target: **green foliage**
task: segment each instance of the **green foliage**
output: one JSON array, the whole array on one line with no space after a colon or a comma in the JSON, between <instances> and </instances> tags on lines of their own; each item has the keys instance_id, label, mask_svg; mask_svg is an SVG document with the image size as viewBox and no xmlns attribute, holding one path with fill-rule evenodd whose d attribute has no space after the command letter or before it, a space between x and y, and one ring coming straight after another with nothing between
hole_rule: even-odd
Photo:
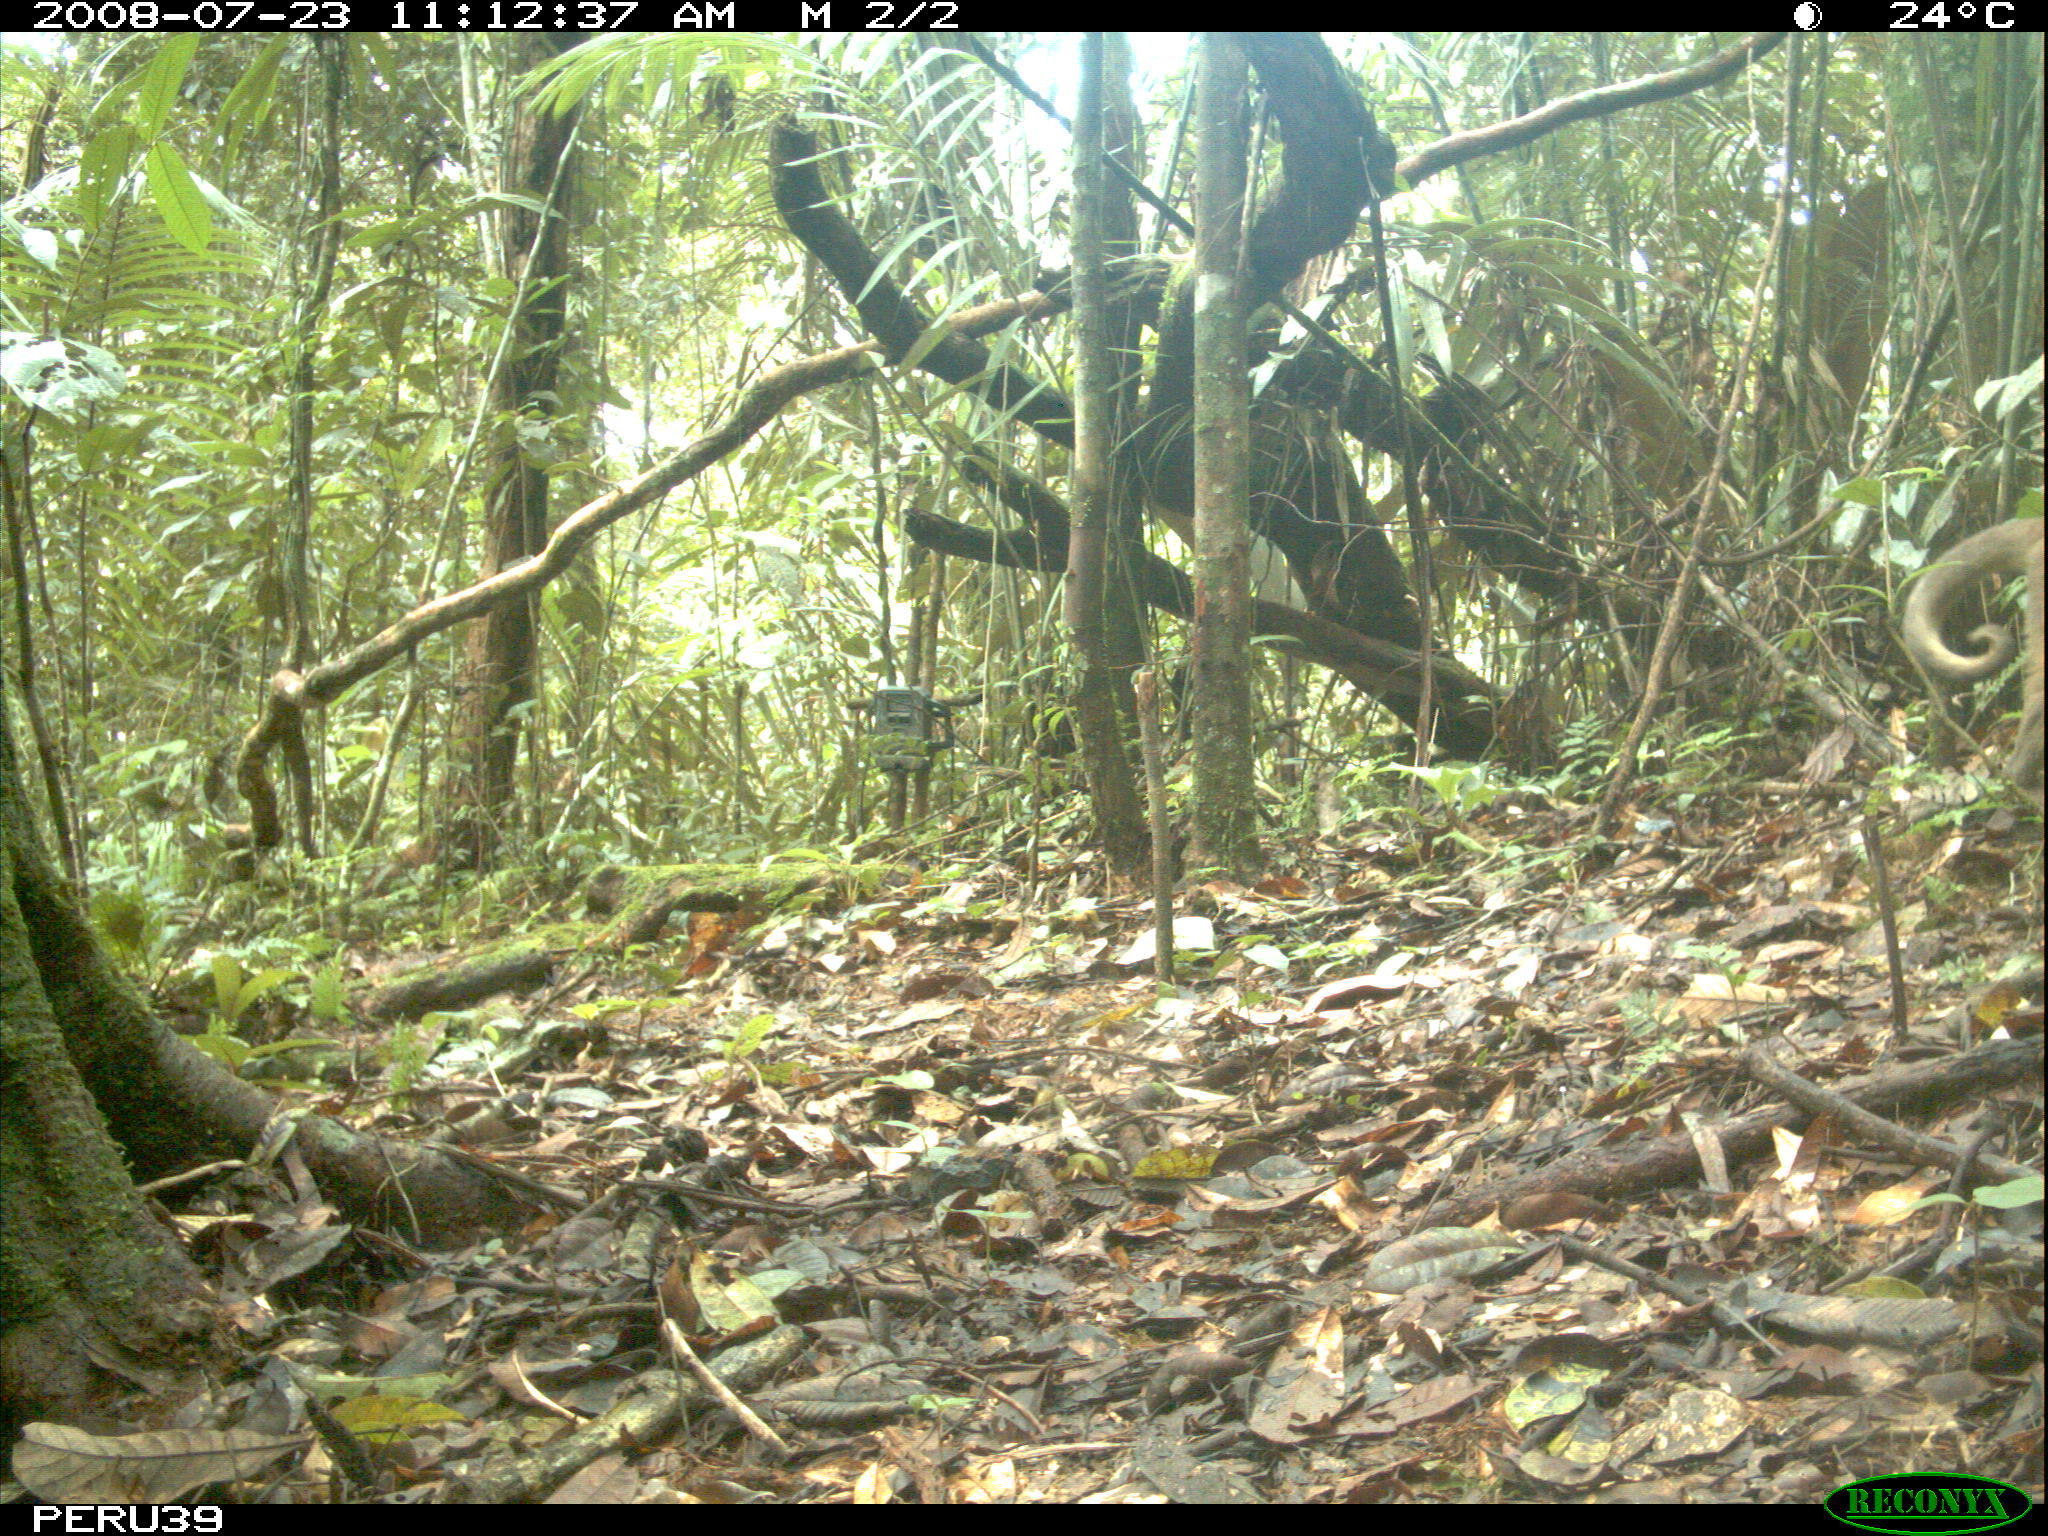
<instances>
[{"instance_id":1,"label":"green foliage","mask_svg":"<svg viewBox=\"0 0 2048 1536\"><path fill-rule=\"evenodd\" d=\"M159 906L139 890L109 886L94 891L88 909L96 929L122 963L139 968L152 966L163 958L169 933Z\"/></svg>"},{"instance_id":2,"label":"green foliage","mask_svg":"<svg viewBox=\"0 0 2048 1536\"><path fill-rule=\"evenodd\" d=\"M97 405L114 400L126 385L126 371L107 350L84 342L42 338L30 333L0 330L0 381L27 407L67 420L85 416Z\"/></svg>"},{"instance_id":3,"label":"green foliage","mask_svg":"<svg viewBox=\"0 0 2048 1536\"><path fill-rule=\"evenodd\" d=\"M451 1023L468 1015L430 1011L416 1021L401 1020L394 1023L385 1037L384 1046L393 1103L403 1108L413 1089L448 1035Z\"/></svg>"},{"instance_id":4,"label":"green foliage","mask_svg":"<svg viewBox=\"0 0 2048 1536\"><path fill-rule=\"evenodd\" d=\"M1987 1211L2015 1211L2041 1204L2044 1198L2044 1177L2040 1174L2029 1174L2000 1184L1974 1187L1967 1203ZM1918 1210L1940 1205L1966 1203L1959 1197L1946 1191L1922 1197L1911 1209Z\"/></svg>"},{"instance_id":5,"label":"green foliage","mask_svg":"<svg viewBox=\"0 0 2048 1536\"><path fill-rule=\"evenodd\" d=\"M1667 1061L1683 1056L1685 1049L1683 1036L1684 1022L1674 1002L1648 991L1634 990L1623 995L1618 1004L1622 1027L1636 1041L1636 1049L1631 1052L1630 1059L1637 1072L1648 1072Z\"/></svg>"},{"instance_id":6,"label":"green foliage","mask_svg":"<svg viewBox=\"0 0 2048 1536\"><path fill-rule=\"evenodd\" d=\"M1078 841L1087 819L1038 745L1066 724L1058 582L1010 569L914 557L894 523L907 504L986 526L1011 516L957 471L963 461L1025 468L1060 498L1069 466L996 410L914 367L965 307L1026 289L1069 234L1065 144L976 59L934 36L605 35L525 76L529 51L456 51L444 39L348 35L341 210L315 230L304 110L323 90L317 55L287 36L74 38L61 58L12 50L0 108L47 140L47 158L0 218L0 424L34 436L34 634L110 945L150 965L214 922L315 919L442 937L486 908L553 899L595 863L730 858L865 840L889 791L862 756L861 701L911 656L910 612L939 610L929 687L982 698L932 782L934 826ZM1613 142L1543 139L1523 161L1476 161L1465 205L1406 209L1395 233L1396 358L1458 380L1489 419L1473 465L1591 569L1614 551L1652 602L1671 571L1669 518L1705 466L1654 461L1712 446L1698 372L1733 356L1754 305L1722 275L1759 270L1765 234L1753 201L1779 151L1747 129L1730 93L1636 107ZM533 887L495 880L456 902L447 872L380 868L378 850L443 827L474 756L464 713L475 683L462 639L436 635L310 717L317 844L342 848L378 796L368 867L274 852L259 886L221 890L213 821L197 780L208 751L247 732L284 647L298 470L305 469L311 660L329 660L485 568L482 518L512 468L545 470L556 520L704 432L764 367L845 344L851 325L773 213L764 151L771 122L808 108L827 184L884 269L929 317L912 357L800 402L664 502L602 535L535 602L542 686L509 716L521 770L503 855L544 871ZM1868 642L1889 580L1943 540L1986 445L1913 430L1896 457L1824 492L1842 514L1828 558L1728 576L1746 619L1818 676ZM1588 587L1565 602L1486 569L1483 549L1434 614L1443 650L1506 691L1534 677L1560 744L1551 793L1591 795L1611 770L1613 726L1596 708L1628 643ZM501 218L538 200L493 190L496 155L526 106L584 105L603 129L567 168L568 338L548 399L505 412L487 381L517 354ZM1414 84L1431 78L1484 104L1539 62L1560 94L1588 83L1569 49L1471 35L1444 42L1333 37L1398 138L1421 141L1445 109ZM1809 729L1761 669L1715 661L1717 682L1645 762L1681 804ZM1406 819L1370 737L1378 711L1342 685L1308 697L1273 646L1256 647L1257 684L1312 760L1336 751L1343 810ZM1751 464L1757 429L1744 420L1730 457L1761 541L1791 531L1810 463ZM1186 66L1177 44L1138 36L1136 94L1156 179ZM1445 763L1422 771L1454 840L1478 849L1500 770ZM1056 316L983 336L994 360L1061 385L1071 337ZM1908 120L1902 138L1845 136L1844 189L1896 162L1924 177L1930 148ZM1919 89L1864 57L1829 99L1850 124ZM1692 43L1660 34L1617 41L1623 75L1671 69ZM1962 403L1992 422L2018 420L2039 387L2024 371ZM1068 36L1002 38L1032 71L1058 69ZM337 237L333 282L311 306L316 239ZM311 418L310 462L294 464L291 411ZM1375 457L1360 488L1378 500L1397 478ZM1365 324L1330 302L1318 309L1358 344ZM1496 845L1485 856L1529 874L1535 855ZM1783 53L1755 64L1751 88L1779 83ZM1147 643L1168 658L1182 642L1163 620ZM1787 305L1825 290L1794 275Z\"/></svg>"},{"instance_id":7,"label":"green foliage","mask_svg":"<svg viewBox=\"0 0 2048 1536\"><path fill-rule=\"evenodd\" d=\"M632 1014L636 1039L643 1030L650 1013L681 1006L685 1000L675 995L647 995L596 998L584 1003L570 1006L569 1012L575 1017L593 1021L603 1021Z\"/></svg>"},{"instance_id":8,"label":"green foliage","mask_svg":"<svg viewBox=\"0 0 2048 1536\"><path fill-rule=\"evenodd\" d=\"M338 959L313 975L309 981L307 1011L312 1018L330 1023L342 1022L347 1016L346 989Z\"/></svg>"},{"instance_id":9,"label":"green foliage","mask_svg":"<svg viewBox=\"0 0 2048 1536\"><path fill-rule=\"evenodd\" d=\"M1923 896L1930 911L1936 913L1955 912L1962 903L1965 893L1962 887L1942 876L1931 871L1923 876L1922 885Z\"/></svg>"},{"instance_id":10,"label":"green foliage","mask_svg":"<svg viewBox=\"0 0 2048 1536\"><path fill-rule=\"evenodd\" d=\"M1390 773L1407 773L1417 778L1434 792L1447 818L1455 824L1492 804L1503 793L1499 787L1489 782L1486 764L1447 761L1423 767L1402 763L1387 763L1382 771Z\"/></svg>"},{"instance_id":11,"label":"green foliage","mask_svg":"<svg viewBox=\"0 0 2048 1536\"><path fill-rule=\"evenodd\" d=\"M1368 960L1376 953L1381 941L1375 938L1349 937L1340 939L1303 942L1296 945L1290 953L1294 962L1315 965L1325 961L1350 962Z\"/></svg>"},{"instance_id":12,"label":"green foliage","mask_svg":"<svg viewBox=\"0 0 2048 1536\"><path fill-rule=\"evenodd\" d=\"M1680 954L1713 971L1727 983L1732 995L1752 979L1739 951L1720 942L1684 940L1675 946Z\"/></svg>"},{"instance_id":13,"label":"green foliage","mask_svg":"<svg viewBox=\"0 0 2048 1536\"><path fill-rule=\"evenodd\" d=\"M781 1022L771 1013L758 1013L736 1024L719 1037L719 1055L729 1064L739 1064L750 1060L757 1054L767 1039L781 1028Z\"/></svg>"},{"instance_id":14,"label":"green foliage","mask_svg":"<svg viewBox=\"0 0 2048 1536\"><path fill-rule=\"evenodd\" d=\"M1599 717L1588 716L1566 722L1558 733L1558 772L1552 783L1557 791L1580 799L1599 789L1612 770L1614 746L1610 724Z\"/></svg>"},{"instance_id":15,"label":"green foliage","mask_svg":"<svg viewBox=\"0 0 2048 1536\"><path fill-rule=\"evenodd\" d=\"M241 961L233 955L222 953L213 955L209 967L215 990L214 1017L231 1030L252 1004L276 991L292 974L288 969L273 967L251 973L244 970Z\"/></svg>"}]
</instances>

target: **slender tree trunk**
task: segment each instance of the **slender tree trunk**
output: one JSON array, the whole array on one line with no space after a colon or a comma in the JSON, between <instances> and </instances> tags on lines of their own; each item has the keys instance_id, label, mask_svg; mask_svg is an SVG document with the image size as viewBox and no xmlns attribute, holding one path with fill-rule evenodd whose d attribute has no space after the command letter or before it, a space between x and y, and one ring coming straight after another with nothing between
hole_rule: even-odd
<instances>
[{"instance_id":1,"label":"slender tree trunk","mask_svg":"<svg viewBox=\"0 0 2048 1536\"><path fill-rule=\"evenodd\" d=\"M549 535L549 472L536 460L551 449L522 441L525 434L547 437L547 421L559 402L560 363L565 334L568 262L567 213L572 187L568 158L576 114L543 115L528 100L517 107L506 155L506 189L545 205L544 217L525 207L507 207L499 223L504 272L519 284L505 357L493 378L492 403L504 422L487 499L485 577L538 553ZM471 631L465 690L457 733L452 812L444 834L450 862L478 866L493 862L501 832L510 826L523 706L538 697L536 599L531 597L496 605ZM524 44L528 64L573 46L573 39L532 38Z\"/></svg>"},{"instance_id":2,"label":"slender tree trunk","mask_svg":"<svg viewBox=\"0 0 2048 1536\"><path fill-rule=\"evenodd\" d=\"M1109 575L1127 570L1127 561L1110 562L1112 530L1129 525L1115 516L1111 448L1116 419L1111 393L1112 369L1104 259L1103 87L1105 39L1092 33L1084 41L1075 140L1074 302L1076 343L1074 510L1069 543L1065 618L1081 665L1074 697L1074 719L1093 800L1098 835L1112 876L1133 886L1144 878L1149 858L1149 838L1129 752L1120 700L1128 701L1137 627L1132 617L1113 628L1107 616L1114 601L1129 607L1128 579L1110 583Z\"/></svg>"},{"instance_id":3,"label":"slender tree trunk","mask_svg":"<svg viewBox=\"0 0 2048 1536\"><path fill-rule=\"evenodd\" d=\"M1242 249L1246 170L1245 57L1233 37L1212 31L1201 38L1197 90L1194 448L1193 817L1191 862L1249 876L1259 863L1251 733L1250 645L1249 416Z\"/></svg>"},{"instance_id":4,"label":"slender tree trunk","mask_svg":"<svg viewBox=\"0 0 2048 1536\"><path fill-rule=\"evenodd\" d=\"M346 78L345 41L335 35L315 38L314 53L319 79L318 180L305 277L295 307L293 330L293 378L289 412L290 480L281 540L286 666L302 674L313 661L316 602L309 566L314 504L313 465L315 365L342 229L338 216L340 193L341 108ZM313 775L301 717L298 729L284 735L285 756L301 850L309 857L315 854Z\"/></svg>"}]
</instances>

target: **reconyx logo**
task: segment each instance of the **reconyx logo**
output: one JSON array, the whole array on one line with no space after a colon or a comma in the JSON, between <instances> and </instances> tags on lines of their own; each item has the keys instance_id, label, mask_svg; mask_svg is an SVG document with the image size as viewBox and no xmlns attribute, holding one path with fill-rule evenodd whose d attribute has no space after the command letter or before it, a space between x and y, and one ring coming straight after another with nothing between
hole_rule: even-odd
<instances>
[{"instance_id":1,"label":"reconyx logo","mask_svg":"<svg viewBox=\"0 0 2048 1536\"><path fill-rule=\"evenodd\" d=\"M1842 1522L1870 1532L1949 1536L1991 1530L2020 1519L2032 1507L2028 1495L2010 1485L1970 1475L1923 1473L1872 1478L1842 1486L1828 1496L1823 1507Z\"/></svg>"}]
</instances>

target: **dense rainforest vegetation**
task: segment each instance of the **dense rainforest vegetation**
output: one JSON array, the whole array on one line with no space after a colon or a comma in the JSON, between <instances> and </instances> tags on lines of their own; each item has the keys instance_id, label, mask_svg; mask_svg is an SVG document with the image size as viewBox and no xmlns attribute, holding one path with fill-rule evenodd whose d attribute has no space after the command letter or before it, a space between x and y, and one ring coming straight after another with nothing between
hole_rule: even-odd
<instances>
[{"instance_id":1,"label":"dense rainforest vegetation","mask_svg":"<svg viewBox=\"0 0 2048 1536\"><path fill-rule=\"evenodd\" d=\"M1918 673L1893 638L1895 598L1959 538L2042 512L2041 37L1428 34L386 35L86 35L8 44L0 93L1 952L6 992L6 1179L49 1200L11 1207L0 1280L10 1418L88 1400L95 1347L157 1357L197 1347L211 1291L130 1182L250 1154L277 1111L262 1077L321 1080L305 1062L361 1021L440 1019L502 992L570 996L566 955L641 956L708 915L652 991L680 996L768 913L898 891L981 923L1001 905L1144 901L1161 995L1172 993L1175 902L1294 885L1365 905L1317 860L1386 835L1413 865L1476 848L1475 813L1554 811L1593 868L1744 785L1876 808L1931 792L1939 762L1981 769L1943 815L1983 809L2019 704L2012 773L2039 802L2039 539L1997 572L2036 571L2032 680ZM344 1127L333 1103L296 1132L315 1176L350 1218L449 1243L525 1221L534 1197L447 1150ZM402 1100L447 1031L379 1046ZM1990 587L1949 633L2017 612Z\"/></svg>"},{"instance_id":2,"label":"dense rainforest vegetation","mask_svg":"<svg viewBox=\"0 0 2048 1536\"><path fill-rule=\"evenodd\" d=\"M1127 715L1130 670L1156 660L1175 716L1191 714L1194 334L1186 205L1194 170L1184 58L1157 43L1110 61L1106 174L1086 236L1102 269L1110 452L1086 500L1115 580L1058 612L1073 515L1075 215L1061 107L993 59L1008 50L1055 95L1079 84L1072 38L1024 47L630 38L492 43L359 35L324 52L299 39L81 39L65 56L11 55L9 118L20 130L7 244L18 658L44 790L67 871L144 925L227 874L210 843L294 844L340 886L390 864L558 863L666 860L856 843L891 818L867 742L874 689L903 685L958 702L961 748L939 761L933 826L1001 828L1062 803L1069 778L1044 750L1105 740L1063 671L1090 642ZM1928 185L1902 188L1869 125L1872 98L1984 89L1973 58L1854 40L1798 110L1804 160L1790 173L1753 73L1774 40L1708 51L1662 36L1560 65L1527 39L1354 48L1355 86L1320 49L1263 41L1245 235L1256 609L1249 610L1257 819L1273 833L1314 827L1315 804L1364 804L1420 702L1421 596L1429 597L1434 733L1451 756L1597 769L1653 694L1642 753L1704 773L1745 748L1770 772L1830 731L1885 760L1870 605L1947 537L2019 501L2025 317L2032 286L1970 281L2024 235L1929 149ZM1494 127L1449 134L1438 75L1482 79L1513 79ZM1652 645L1687 557L1690 626L1658 668ZM1966 244L1900 271L1896 248L1970 217ZM1984 454L1954 416L1989 410ZM1383 237L1365 215L1408 186ZM1243 827L1216 863L1254 863ZM1131 874L1136 844L1098 827Z\"/></svg>"}]
</instances>

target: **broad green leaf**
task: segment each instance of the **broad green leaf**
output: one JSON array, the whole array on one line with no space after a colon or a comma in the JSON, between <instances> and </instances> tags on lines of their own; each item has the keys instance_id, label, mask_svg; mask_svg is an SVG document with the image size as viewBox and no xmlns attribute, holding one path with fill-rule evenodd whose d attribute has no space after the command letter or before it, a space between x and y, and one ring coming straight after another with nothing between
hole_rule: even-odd
<instances>
[{"instance_id":1,"label":"broad green leaf","mask_svg":"<svg viewBox=\"0 0 2048 1536\"><path fill-rule=\"evenodd\" d=\"M203 254L212 240L212 216L205 199L176 149L164 141L152 146L145 159L145 172L157 208L171 234L194 254Z\"/></svg>"},{"instance_id":2,"label":"broad green leaf","mask_svg":"<svg viewBox=\"0 0 2048 1536\"><path fill-rule=\"evenodd\" d=\"M79 171L80 209L88 228L96 230L103 221L117 189L129 168L139 140L134 128L126 123L117 123L97 132L82 150Z\"/></svg>"},{"instance_id":3,"label":"broad green leaf","mask_svg":"<svg viewBox=\"0 0 2048 1536\"><path fill-rule=\"evenodd\" d=\"M144 138L153 139L161 133L178 98L186 70L201 41L200 33L176 33L163 36L155 55L142 72L138 89L136 128Z\"/></svg>"}]
</instances>

